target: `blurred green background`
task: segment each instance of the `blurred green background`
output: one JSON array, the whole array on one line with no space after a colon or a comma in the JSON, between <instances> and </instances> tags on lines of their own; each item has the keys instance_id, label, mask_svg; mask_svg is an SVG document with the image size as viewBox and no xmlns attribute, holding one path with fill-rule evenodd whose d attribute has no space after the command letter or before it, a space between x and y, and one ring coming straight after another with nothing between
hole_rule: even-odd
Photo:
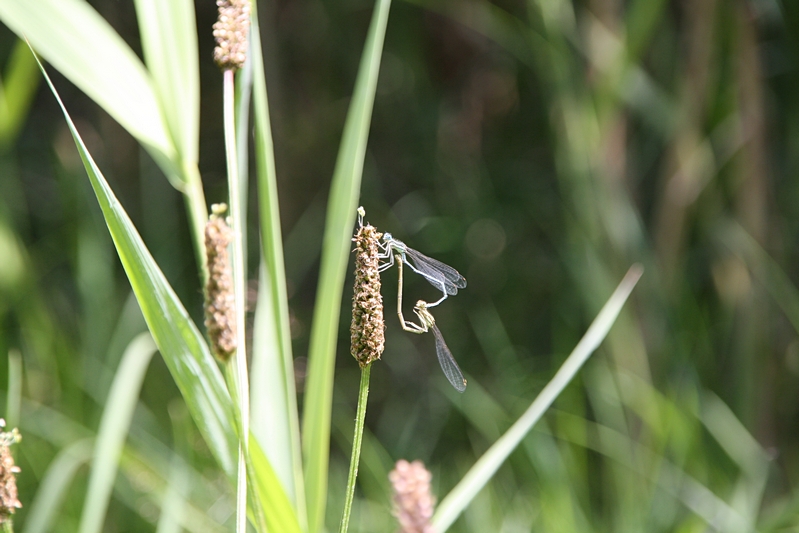
<instances>
[{"instance_id":1,"label":"blurred green background","mask_svg":"<svg viewBox=\"0 0 799 533\"><path fill-rule=\"evenodd\" d=\"M449 387L436 363L432 336L407 335L395 320L396 270L382 276L388 328L384 359L374 367L353 531L393 531L386 472L398 458L421 459L431 468L438 497L444 496L480 454L515 420L557 369L632 262L644 263L645 275L605 344L455 526L454 531L798 531L799 409L799 179L799 4L779 1L547 0L396 0L391 9L360 197L370 223L464 273L469 287L436 308L437 323L470 383L462 397ZM34 496L53 479L55 460L81 453L80 440L94 433L122 350L145 328L60 111L35 71L19 75L24 97L0 115L0 352L10 355L0 367L0 386L22 386L19 425L24 441L16 448L21 502L16 528L26 531ZM359 0L280 0L259 5L276 156L298 390L302 390L328 191L341 133L373 5ZM200 323L202 298L182 200L135 141L90 100L51 68L51 74L87 145L187 309ZM164 363L156 356L148 371L106 525L106 531L151 531L158 514L146 473L163 449L174 448L204 475L190 498L213 521L230 523L234 498L190 421ZM202 83L200 169L209 203L225 200L220 74L212 62L214 3L197 1ZM359 371L349 354L349 292L343 298L334 403L328 527L338 522L343 497ZM97 0L90 3L140 52L132 3ZM87 469L77 463L72 489L56 511L60 531L72 531L80 519ZM10 30L0 26L0 54L7 88L19 46ZM415 276L406 276L405 301L436 298L436 290ZM250 249L259 246L253 212Z\"/></svg>"}]
</instances>

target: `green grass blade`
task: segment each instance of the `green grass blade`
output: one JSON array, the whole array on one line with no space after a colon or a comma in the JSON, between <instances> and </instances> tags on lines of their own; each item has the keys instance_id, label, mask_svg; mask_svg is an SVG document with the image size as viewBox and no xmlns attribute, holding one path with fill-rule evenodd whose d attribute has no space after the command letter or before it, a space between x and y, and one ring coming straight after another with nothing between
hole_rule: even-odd
<instances>
[{"instance_id":1,"label":"green grass blade","mask_svg":"<svg viewBox=\"0 0 799 533\"><path fill-rule=\"evenodd\" d=\"M284 365L277 342L278 336L275 330L275 319L272 306L270 275L265 271L269 268L262 265L260 275L259 292L253 327L253 355L250 375L251 381L251 430L272 464L290 499L297 504L297 482L302 482L302 475L299 452L291 433L298 427L296 402L289 403ZM293 368L288 369L293 375ZM292 383L291 391L295 391ZM299 443L297 434L297 447Z\"/></svg>"},{"instance_id":2,"label":"green grass blade","mask_svg":"<svg viewBox=\"0 0 799 533\"><path fill-rule=\"evenodd\" d=\"M267 457L254 436L250 433L249 448L249 466L251 479L256 490L263 513L268 531L286 533L301 533L301 529L294 509Z\"/></svg>"},{"instance_id":3,"label":"green grass blade","mask_svg":"<svg viewBox=\"0 0 799 533\"><path fill-rule=\"evenodd\" d=\"M18 426L20 417L23 379L22 358L21 353L15 349L10 349L8 356L8 385L6 399L6 407L5 420L7 424L7 428L14 428Z\"/></svg>"},{"instance_id":4,"label":"green grass blade","mask_svg":"<svg viewBox=\"0 0 799 533\"><path fill-rule=\"evenodd\" d=\"M175 174L167 173L168 178L185 196L198 264L205 284L206 278L203 233L208 214L200 176L197 167L198 158L200 94L199 65L196 20L193 3L189 0L177 0L166 2L154 0L136 0L136 9L144 55L163 117L176 150Z\"/></svg>"},{"instance_id":5,"label":"green grass blade","mask_svg":"<svg viewBox=\"0 0 799 533\"><path fill-rule=\"evenodd\" d=\"M192 431L190 419L187 411L183 405L175 404L170 406L168 410L172 424L173 448L169 462L169 472L166 482L165 494L161 501L161 512L155 533L178 533L182 531L181 522L188 513L189 503L187 499L193 487L192 478L184 462L193 458L192 448L188 438Z\"/></svg>"},{"instance_id":6,"label":"green grass blade","mask_svg":"<svg viewBox=\"0 0 799 533\"><path fill-rule=\"evenodd\" d=\"M79 468L90 460L93 450L93 439L88 438L79 440L62 449L56 457L50 464L39 484L35 497L31 503L22 533L42 533L55 530L53 526L60 507L73 480Z\"/></svg>"},{"instance_id":7,"label":"green grass blade","mask_svg":"<svg viewBox=\"0 0 799 533\"><path fill-rule=\"evenodd\" d=\"M78 0L29 0L25 2L0 2L0 19L20 37L27 38L34 48L73 83L102 107L146 147L153 151L160 163L174 160L175 151L148 72L135 54L106 21L86 2Z\"/></svg>"},{"instance_id":8,"label":"green grass blade","mask_svg":"<svg viewBox=\"0 0 799 533\"><path fill-rule=\"evenodd\" d=\"M730 499L731 505L738 513L738 522L728 522L729 530L734 530L733 524L737 525L737 530L754 531L763 502L763 498L769 475L770 458L768 454L723 401L712 393L708 392L704 395L700 416L702 423L725 451L742 469L736 489Z\"/></svg>"},{"instance_id":9,"label":"green grass blade","mask_svg":"<svg viewBox=\"0 0 799 533\"><path fill-rule=\"evenodd\" d=\"M200 90L199 85L199 65L196 20L193 3L189 0L171 0L167 2L155 0L136 0L136 10L145 60L166 122L177 150L182 160L194 162L198 160Z\"/></svg>"},{"instance_id":10,"label":"green grass blade","mask_svg":"<svg viewBox=\"0 0 799 533\"><path fill-rule=\"evenodd\" d=\"M254 149L256 156L259 207L261 224L261 248L263 256L253 343L252 382L252 431L272 464L289 497L295 504L301 524L306 525L305 496L302 469L298 412L289 323L288 302L273 147L265 77L257 16L253 16L251 26L255 139Z\"/></svg>"},{"instance_id":11,"label":"green grass blade","mask_svg":"<svg viewBox=\"0 0 799 533\"><path fill-rule=\"evenodd\" d=\"M167 172L167 176L178 189L185 194L197 260L205 282L205 260L203 242L203 233L207 212L201 180L197 167L198 160L200 97L199 64L196 21L193 3L189 0L177 0L166 2L154 0L136 0L136 9L141 35L143 51L163 118L176 150L175 173Z\"/></svg>"},{"instance_id":12,"label":"green grass blade","mask_svg":"<svg viewBox=\"0 0 799 533\"><path fill-rule=\"evenodd\" d=\"M557 438L594 451L612 460L616 463L648 479L667 495L701 518L713 531L729 531L718 526L722 523L741 523L742 518L737 510L715 494L710 489L667 458L661 455L662 450L654 450L647 446L629 438L629 436L612 428L562 412L557 415L561 418ZM524 445L529 455L533 453L533 445L526 441ZM539 436L554 436L545 428L541 428ZM580 425L591 430L579 429ZM662 504L666 501L661 499L658 503Z\"/></svg>"},{"instance_id":13,"label":"green grass blade","mask_svg":"<svg viewBox=\"0 0 799 533\"><path fill-rule=\"evenodd\" d=\"M15 140L22 125L27 117L30 106L41 78L35 61L24 40L20 40L15 44L2 79L3 86L0 90L0 146L7 146Z\"/></svg>"},{"instance_id":14,"label":"green grass blade","mask_svg":"<svg viewBox=\"0 0 799 533\"><path fill-rule=\"evenodd\" d=\"M705 392L702 402L702 408L699 414L701 421L707 429L732 460L736 462L742 471L754 477L761 474L767 474L770 458L768 453L737 418L730 408L717 396L711 392Z\"/></svg>"},{"instance_id":15,"label":"green grass blade","mask_svg":"<svg viewBox=\"0 0 799 533\"><path fill-rule=\"evenodd\" d=\"M309 528L310 533L322 531L326 502L331 414L331 401L334 375L335 351L343 287L351 245L352 232L355 220L367 140L390 4L390 0L377 0L358 73L353 97L349 109L333 177L327 212L318 291L310 340L308 371L303 426L303 449Z\"/></svg>"},{"instance_id":16,"label":"green grass blade","mask_svg":"<svg viewBox=\"0 0 799 533\"><path fill-rule=\"evenodd\" d=\"M561 392L570 382L588 358L604 339L642 273L641 265L634 265L627 274L595 319L583 337L552 379L539 394L527 410L502 437L497 440L475 464L452 491L442 500L433 519L434 530L440 532L446 531L485 485L554 401Z\"/></svg>"},{"instance_id":17,"label":"green grass blade","mask_svg":"<svg viewBox=\"0 0 799 533\"><path fill-rule=\"evenodd\" d=\"M175 515L164 518L171 511L167 506L172 504L168 484L173 481L172 471L177 469L164 465L155 465L150 454L152 450L137 450L128 445L125 449L120 465L120 472L126 477L129 484L136 486L138 490L131 490L129 486L121 491L118 483L116 498L134 511L139 511L144 501L161 510L161 520L155 527L162 528L163 521L176 522L177 531L195 533L221 533L230 531L210 516L207 502L198 503L185 500L181 500L179 509L174 509ZM204 480L184 464L177 475L184 477L189 490L204 486ZM175 459L173 466L183 462L179 459ZM167 472L171 473L168 479L163 475ZM158 528L155 533L163 533Z\"/></svg>"},{"instance_id":18,"label":"green grass blade","mask_svg":"<svg viewBox=\"0 0 799 533\"><path fill-rule=\"evenodd\" d=\"M739 223L731 223L719 228L718 233L719 240L744 261L755 277L765 288L783 312L796 331L799 332L799 290L789 277L785 271Z\"/></svg>"},{"instance_id":19,"label":"green grass blade","mask_svg":"<svg viewBox=\"0 0 799 533\"><path fill-rule=\"evenodd\" d=\"M77 146L118 253L151 333L203 437L222 468L230 477L234 476L238 444L233 423L234 419L233 406L220 371L203 337L153 259L135 228L86 148L46 72L42 68L45 78L63 111Z\"/></svg>"},{"instance_id":20,"label":"green grass blade","mask_svg":"<svg viewBox=\"0 0 799 533\"><path fill-rule=\"evenodd\" d=\"M114 378L103 413L96 443L90 478L79 529L80 533L90 533L101 532L117 472L117 467L137 402L146 371L156 347L149 333L142 333L132 340L123 356Z\"/></svg>"}]
</instances>

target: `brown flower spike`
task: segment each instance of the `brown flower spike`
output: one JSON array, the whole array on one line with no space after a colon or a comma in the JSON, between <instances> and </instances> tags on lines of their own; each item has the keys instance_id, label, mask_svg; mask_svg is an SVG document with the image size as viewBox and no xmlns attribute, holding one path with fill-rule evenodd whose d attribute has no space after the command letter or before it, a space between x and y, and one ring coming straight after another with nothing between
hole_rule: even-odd
<instances>
[{"instance_id":1,"label":"brown flower spike","mask_svg":"<svg viewBox=\"0 0 799 533\"><path fill-rule=\"evenodd\" d=\"M22 507L18 497L16 481L16 476L21 470L17 467L11 454L9 446L19 441L21 438L16 428L10 432L0 431L0 525L4 525L11 521L11 517L17 509ZM5 428L5 421L0 418L0 428Z\"/></svg>"},{"instance_id":2,"label":"brown flower spike","mask_svg":"<svg viewBox=\"0 0 799 533\"><path fill-rule=\"evenodd\" d=\"M380 358L384 349L384 334L385 324L383 316L383 308L380 277L378 270L379 262L379 239L383 235L370 225L363 226L361 213L361 224L354 238L356 259L351 331L351 353L363 368ZM364 212L360 208L359 213Z\"/></svg>"},{"instance_id":3,"label":"brown flower spike","mask_svg":"<svg viewBox=\"0 0 799 533\"><path fill-rule=\"evenodd\" d=\"M389 473L389 479L392 484L394 494L393 498L394 514L400 525L400 533L433 533L434 531L430 522L434 512L435 498L431 495L430 486L432 476L421 461L416 460L411 463L401 458L396 464L395 469Z\"/></svg>"},{"instance_id":4,"label":"brown flower spike","mask_svg":"<svg viewBox=\"0 0 799 533\"><path fill-rule=\"evenodd\" d=\"M214 60L221 70L236 70L241 68L246 60L248 44L248 38L250 11L250 5L249 0L217 0L218 12L218 20L213 26L213 32L217 45L214 51Z\"/></svg>"},{"instance_id":5,"label":"brown flower spike","mask_svg":"<svg viewBox=\"0 0 799 533\"><path fill-rule=\"evenodd\" d=\"M226 204L213 204L212 213L205 227L205 241L209 276L206 288L205 323L213 352L220 361L227 362L237 349L237 339L235 305L232 276L228 246L233 237L232 231L225 221L223 215L227 208Z\"/></svg>"}]
</instances>

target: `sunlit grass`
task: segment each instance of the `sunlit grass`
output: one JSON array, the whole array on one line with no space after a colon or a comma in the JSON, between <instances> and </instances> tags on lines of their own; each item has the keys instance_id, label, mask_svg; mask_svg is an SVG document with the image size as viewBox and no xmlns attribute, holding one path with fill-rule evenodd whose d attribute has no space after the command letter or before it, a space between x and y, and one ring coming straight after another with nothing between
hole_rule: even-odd
<instances>
[{"instance_id":1,"label":"sunlit grass","mask_svg":"<svg viewBox=\"0 0 799 533\"><path fill-rule=\"evenodd\" d=\"M407 338L390 315L385 356L372 370L370 401L350 530L393 531L387 475L398 458L425 460L441 505L436 523L446 531L771 531L796 527L795 454L790 445L799 361L792 197L791 172L790 141L766 136L767 120L790 121L791 105L772 118L764 100L785 98L759 58L786 44L778 39L760 51L759 23L740 8L714 10L636 0L615 11L564 2L529 1L524 5L418 1L396 4L380 0L372 10L312 2L290 8L259 5L266 28L255 27L252 75L253 130L245 100L237 110L238 164L253 158L257 194L248 197L245 179L238 225L251 221L238 281L258 279L250 366L252 434L248 436L249 518L258 529L316 532L337 527L341 514L357 392L357 367L346 350L346 285L356 205L365 204L373 224L462 269L470 286L437 308L436 317L470 384L461 397L439 375L430 338ZM82 170L70 165L62 139L56 161L31 166L30 156L12 151L37 87L19 43L5 67L0 105L3 181L0 185L0 345L9 352L5 418L24 433L15 453L22 469L17 530L233 531L235 524L235 482L241 416L210 353L193 307L204 274L199 232L207 211L200 177L199 56L192 2L136 2L143 61L87 3L38 0L27 8L0 3L0 19L26 36L50 63L134 136L184 200L188 232L175 235L196 251L191 259L167 257L147 247L162 213L140 224L141 215L88 126L79 126L100 164L78 143L103 214L98 211ZM522 429L512 430L581 338L630 264L644 263L647 274L598 351L568 388L565 380ZM58 175L58 202L43 205L30 175ZM385 272L385 300L391 302L395 272ZM791 28L790 16L771 12L769 22ZM409 279L408 292L427 297L428 287ZM222 143L204 149L204 158L223 158ZM265 63L277 82L268 102ZM161 351L148 365L149 347L151 334ZM308 48L281 42L289 32ZM192 296L171 288L197 288Z\"/></svg>"}]
</instances>

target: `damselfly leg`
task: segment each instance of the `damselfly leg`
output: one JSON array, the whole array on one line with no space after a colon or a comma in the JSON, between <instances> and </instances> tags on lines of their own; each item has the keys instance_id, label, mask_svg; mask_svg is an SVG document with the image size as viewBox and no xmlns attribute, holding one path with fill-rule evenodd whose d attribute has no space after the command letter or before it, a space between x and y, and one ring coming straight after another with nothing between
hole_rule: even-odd
<instances>
[{"instance_id":1,"label":"damselfly leg","mask_svg":"<svg viewBox=\"0 0 799 533\"><path fill-rule=\"evenodd\" d=\"M439 364L451 385L459 392L464 392L466 387L466 380L463 375L435 322L435 319L428 309L431 305L421 300L417 301L413 311L419 319L420 324L405 320L402 310L403 276L403 259L398 253L395 258L398 266L398 306L397 311L401 326L404 330L417 334L421 334L432 330L436 343L436 351Z\"/></svg>"}]
</instances>

